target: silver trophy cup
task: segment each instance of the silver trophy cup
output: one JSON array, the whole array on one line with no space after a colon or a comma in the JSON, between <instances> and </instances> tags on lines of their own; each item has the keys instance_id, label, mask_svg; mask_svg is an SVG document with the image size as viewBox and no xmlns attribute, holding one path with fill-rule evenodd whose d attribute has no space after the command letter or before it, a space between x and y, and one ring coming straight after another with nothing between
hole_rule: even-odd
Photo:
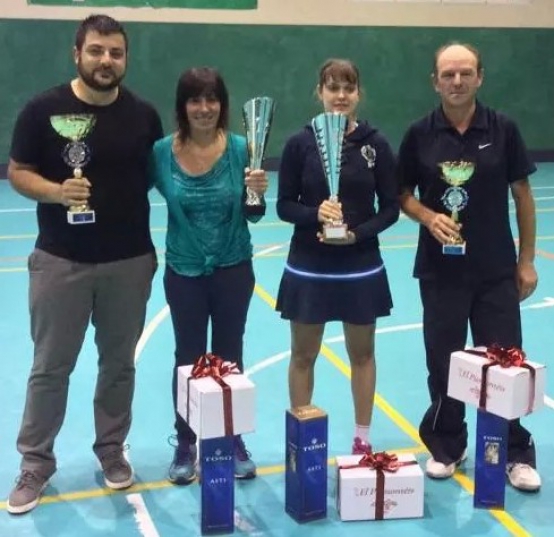
<instances>
[{"instance_id":1,"label":"silver trophy cup","mask_svg":"<svg viewBox=\"0 0 554 537\"><path fill-rule=\"evenodd\" d=\"M261 169L264 155L275 109L275 100L269 97L256 97L246 102L243 106L243 120L246 133L249 158L249 165L250 169ZM251 189L246 187L245 210L248 215L261 215L265 214L265 203L262 196L259 195Z\"/></svg>"},{"instance_id":2,"label":"silver trophy cup","mask_svg":"<svg viewBox=\"0 0 554 537\"><path fill-rule=\"evenodd\" d=\"M345 132L347 124L347 116L343 114L326 112L318 115L312 119L312 127L315 135L316 143L321 159L325 175L329 184L330 196L330 200L334 202L338 202L338 193L342 159L342 152ZM346 240L348 236L346 224L340 220L323 224L323 231L324 239L329 240Z\"/></svg>"}]
</instances>

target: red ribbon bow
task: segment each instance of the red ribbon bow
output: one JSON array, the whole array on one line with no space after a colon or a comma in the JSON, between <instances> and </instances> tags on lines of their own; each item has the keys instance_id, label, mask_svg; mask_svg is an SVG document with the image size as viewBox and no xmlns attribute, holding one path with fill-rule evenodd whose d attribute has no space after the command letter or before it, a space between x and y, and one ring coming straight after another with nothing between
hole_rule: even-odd
<instances>
[{"instance_id":1,"label":"red ribbon bow","mask_svg":"<svg viewBox=\"0 0 554 537\"><path fill-rule=\"evenodd\" d=\"M384 494L385 477L384 472L395 473L400 467L417 464L416 460L400 462L396 454L390 454L386 452L379 452L377 453L368 453L364 454L357 464L353 465L341 466L340 469L348 469L364 467L370 468L376 470L376 488L375 511L375 520L383 520L384 516Z\"/></svg>"},{"instance_id":2,"label":"red ribbon bow","mask_svg":"<svg viewBox=\"0 0 554 537\"><path fill-rule=\"evenodd\" d=\"M394 454L390 454L386 452L379 452L377 453L366 453L359 462L357 466L365 466L380 471L395 472L403 465L398 461L398 457Z\"/></svg>"},{"instance_id":3,"label":"red ribbon bow","mask_svg":"<svg viewBox=\"0 0 554 537\"><path fill-rule=\"evenodd\" d=\"M496 344L486 348L485 357L493 362L493 365L499 365L504 368L515 366L521 368L526 359L526 355L523 350L513 347L506 348Z\"/></svg>"},{"instance_id":4,"label":"red ribbon bow","mask_svg":"<svg viewBox=\"0 0 554 537\"><path fill-rule=\"evenodd\" d=\"M516 367L520 367L528 369L530 373L531 385L529 392L529 398L528 413L532 413L535 397L535 384L536 372L535 368L526 362L526 355L524 351L516 347L503 347L497 344L493 344L484 351L473 349L466 349L466 352L488 359L489 363L483 364L482 369L481 382L479 400L479 408L486 411L487 389L487 381L488 369L496 364L503 368Z\"/></svg>"},{"instance_id":5,"label":"red ribbon bow","mask_svg":"<svg viewBox=\"0 0 554 537\"><path fill-rule=\"evenodd\" d=\"M207 354L201 355L195 362L192 369L191 377L195 379L206 377L211 377L215 379L221 378L231 374L240 373L235 362L225 362L223 358L207 352Z\"/></svg>"},{"instance_id":6,"label":"red ribbon bow","mask_svg":"<svg viewBox=\"0 0 554 537\"><path fill-rule=\"evenodd\" d=\"M190 381L196 379L210 377L221 386L223 393L223 403L224 425L225 436L233 436L234 432L232 409L232 392L231 387L222 379L227 375L240 373L235 362L227 362L222 358L211 353L207 353L197 358L192 368L191 375L187 380L187 418L188 420L190 396Z\"/></svg>"}]
</instances>

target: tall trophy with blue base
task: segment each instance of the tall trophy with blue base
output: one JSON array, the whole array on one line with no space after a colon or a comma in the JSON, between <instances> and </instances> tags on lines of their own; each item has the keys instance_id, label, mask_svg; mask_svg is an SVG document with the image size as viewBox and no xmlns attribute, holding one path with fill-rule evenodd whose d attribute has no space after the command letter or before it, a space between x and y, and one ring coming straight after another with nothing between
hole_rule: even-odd
<instances>
[{"instance_id":1,"label":"tall trophy with blue base","mask_svg":"<svg viewBox=\"0 0 554 537\"><path fill-rule=\"evenodd\" d=\"M67 115L55 115L50 118L51 125L58 134L69 141L63 150L62 156L64 161L73 171L73 176L80 179L83 175L82 171L84 166L86 166L90 160L91 151L87 144L83 141L93 128L95 124L96 118L93 114L71 114ZM90 207L87 202L72 207L71 205L67 213L67 220L69 224L89 224L95 222L95 212Z\"/></svg>"},{"instance_id":2,"label":"tall trophy with blue base","mask_svg":"<svg viewBox=\"0 0 554 537\"><path fill-rule=\"evenodd\" d=\"M445 208L451 212L451 217L454 222L459 223L459 213L466 207L469 197L467 191L462 187L472 176L474 172L474 163L463 161L451 161L438 164L442 172L442 178L449 186L444 193L441 199ZM449 243L443 245L442 252L446 255L465 255L466 251L466 244L461 235L451 237Z\"/></svg>"},{"instance_id":3,"label":"tall trophy with blue base","mask_svg":"<svg viewBox=\"0 0 554 537\"><path fill-rule=\"evenodd\" d=\"M242 109L244 126L246 133L249 158L249 166L251 170L261 169L275 108L275 103L274 99L265 96L252 98L244 104ZM244 209L247 216L264 216L266 209L265 199L247 186L244 204Z\"/></svg>"},{"instance_id":4,"label":"tall trophy with blue base","mask_svg":"<svg viewBox=\"0 0 554 537\"><path fill-rule=\"evenodd\" d=\"M339 203L338 195L339 183L342 161L342 151L347 122L347 116L343 114L327 112L318 115L312 119L312 126L325 175L329 185L330 195L330 202ZM323 236L324 240L337 242L346 241L348 237L347 225L341 220L337 220L323 224Z\"/></svg>"}]
</instances>

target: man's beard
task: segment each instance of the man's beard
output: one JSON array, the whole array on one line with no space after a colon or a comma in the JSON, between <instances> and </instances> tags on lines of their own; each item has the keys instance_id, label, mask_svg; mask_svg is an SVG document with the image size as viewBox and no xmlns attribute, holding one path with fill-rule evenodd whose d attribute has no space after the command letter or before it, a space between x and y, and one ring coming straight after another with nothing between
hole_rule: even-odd
<instances>
[{"instance_id":1,"label":"man's beard","mask_svg":"<svg viewBox=\"0 0 554 537\"><path fill-rule=\"evenodd\" d=\"M102 69L98 68L90 72L84 70L80 61L77 65L78 74L85 84L92 89L101 92L109 92L111 91L119 86L124 77L125 73L117 77L112 69L109 70L113 77L110 83L101 83L95 78L95 74L102 71Z\"/></svg>"}]
</instances>

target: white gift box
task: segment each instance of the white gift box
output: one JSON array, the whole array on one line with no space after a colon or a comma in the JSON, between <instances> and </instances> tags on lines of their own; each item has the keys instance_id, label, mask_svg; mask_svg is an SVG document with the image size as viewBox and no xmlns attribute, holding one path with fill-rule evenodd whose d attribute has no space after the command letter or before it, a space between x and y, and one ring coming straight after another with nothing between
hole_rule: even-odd
<instances>
[{"instance_id":1,"label":"white gift box","mask_svg":"<svg viewBox=\"0 0 554 537\"><path fill-rule=\"evenodd\" d=\"M376 519L377 481L377 471L371 468L364 467L341 469L341 466L356 465L363 457L359 455L336 456L337 472L337 480L336 503L340 519L344 521L363 520L372 520ZM396 472L384 472L384 494L383 498L384 514L383 519L415 518L423 516L424 508L424 475L419 465L415 463L400 467ZM416 460L413 454L397 454L399 462L412 462Z\"/></svg>"},{"instance_id":2,"label":"white gift box","mask_svg":"<svg viewBox=\"0 0 554 537\"><path fill-rule=\"evenodd\" d=\"M225 436L223 389L213 378L209 377L190 380L190 391L187 410L187 403L188 379L191 374L192 366L183 366L178 368L178 381L177 408L178 412L187 422L200 439L207 439ZM237 435L255 431L255 386L244 374L231 374L222 378L232 391L232 406L233 434Z\"/></svg>"},{"instance_id":3,"label":"white gift box","mask_svg":"<svg viewBox=\"0 0 554 537\"><path fill-rule=\"evenodd\" d=\"M504 368L499 365L491 366L487 372L486 403L486 411L509 420L521 417L544 406L544 397L546 373L545 365L529 361L525 361L536 370L535 376L534 397L532 393L533 387L530 370L522 367L514 367ZM450 361L448 388L448 396L479 407L481 387L482 366L489 363L488 359L462 351L452 353ZM531 396L533 400L530 409L530 400ZM483 347L475 350L485 350Z\"/></svg>"}]
</instances>

